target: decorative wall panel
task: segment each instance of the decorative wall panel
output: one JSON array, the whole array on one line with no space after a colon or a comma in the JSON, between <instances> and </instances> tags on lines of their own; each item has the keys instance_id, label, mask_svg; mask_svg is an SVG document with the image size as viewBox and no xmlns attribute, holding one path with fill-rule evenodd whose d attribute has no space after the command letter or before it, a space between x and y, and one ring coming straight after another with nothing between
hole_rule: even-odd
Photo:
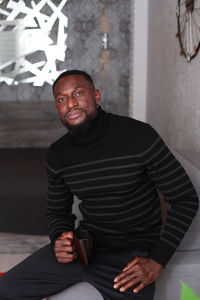
<instances>
[{"instance_id":1,"label":"decorative wall panel","mask_svg":"<svg viewBox=\"0 0 200 300\"><path fill-rule=\"evenodd\" d=\"M130 0L68 0L62 9L62 14L67 18L68 22L65 32L67 35L62 51L66 46L65 55L65 60L56 60L56 64L57 70L76 69L82 69L88 71L94 79L97 87L102 91L102 105L106 110L124 115L128 115L129 82L129 38L130 16ZM0 82L0 97L1 123L6 117L5 106L10 112L15 122L19 119L14 112L13 103L18 105L19 109L24 111L24 115L20 119L22 124L26 113L24 109L29 111L29 126L34 128L35 124L40 117L35 114L33 118L30 112L31 109L35 110L40 108L38 104L53 101L50 82L46 82L45 78L43 78L44 82L43 86L34 86L33 83L19 83L18 85L10 86L4 82ZM31 145L35 147L45 147L57 137L62 129L55 131L53 135L50 129L44 139L41 139L41 132L52 126L52 118L49 125L49 119L44 117L48 115L48 110L45 113L45 104L42 105L43 115L43 125L37 130L32 141L24 135L24 127L18 122L17 130L15 132L9 120L3 126L0 130L0 147L27 147ZM11 11L6 8L9 2L13 1L4 0L0 7L0 20L5 20ZM44 6L41 12L49 16L52 12L48 6ZM31 56L32 61L37 61L40 57L41 53L37 52ZM56 40L57 31L55 26L51 33L52 41ZM24 1L30 8L33 2L37 5L42 1L37 0L31 1ZM57 8L63 0L51 1ZM17 134L24 136L23 141L17 142ZM3 15L1 9L8 12L7 16ZM54 109L52 104L50 112L52 117ZM57 116L54 111L55 125ZM11 139L14 133L16 139ZM21 14L17 17L25 17ZM9 140L5 137L9 135ZM50 108L48 104L46 109ZM31 103L29 110L29 103Z\"/></svg>"}]
</instances>

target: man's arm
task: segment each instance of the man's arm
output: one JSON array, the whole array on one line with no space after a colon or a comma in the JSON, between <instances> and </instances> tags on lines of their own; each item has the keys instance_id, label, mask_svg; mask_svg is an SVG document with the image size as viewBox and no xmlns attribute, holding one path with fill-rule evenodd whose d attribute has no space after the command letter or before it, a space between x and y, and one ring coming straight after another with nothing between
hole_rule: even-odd
<instances>
[{"instance_id":1,"label":"man's arm","mask_svg":"<svg viewBox=\"0 0 200 300\"><path fill-rule=\"evenodd\" d=\"M165 201L170 204L170 208L167 214L167 219L161 232L160 239L149 257L164 266L165 266L170 258L171 257L182 240L192 221L198 209L199 203L197 194L187 174L184 169L171 152L163 141L154 130L154 134L157 138L151 148L143 154L143 158L146 163L148 174L153 181L156 187L164 196Z\"/></svg>"},{"instance_id":2,"label":"man's arm","mask_svg":"<svg viewBox=\"0 0 200 300\"><path fill-rule=\"evenodd\" d=\"M46 212L47 220L47 224L49 231L49 235L51 240L54 244L53 249L56 259L61 263L66 263L74 261L77 257L75 252L74 241L74 235L72 231L74 229L74 225L75 217L72 213L73 195L69 191L64 183L59 178L57 174L47 165L48 182L47 205L47 214Z\"/></svg>"},{"instance_id":3,"label":"man's arm","mask_svg":"<svg viewBox=\"0 0 200 300\"><path fill-rule=\"evenodd\" d=\"M74 230L76 216L72 213L72 208L74 195L70 191L65 183L57 171L50 167L48 160L46 166L48 178L47 208L46 214L47 220L47 224L51 241L53 242L59 237L60 237L63 232L70 232Z\"/></svg>"},{"instance_id":4,"label":"man's arm","mask_svg":"<svg viewBox=\"0 0 200 300\"><path fill-rule=\"evenodd\" d=\"M160 239L148 258L137 257L130 262L114 280L114 288L118 288L123 291L137 284L137 287L132 290L136 293L156 279L172 255L183 238L185 233L189 227L198 209L198 198L193 186L188 176L183 168L170 151L163 141L153 129L149 125L149 136L152 141L148 148L141 155L143 161L146 166L146 170L158 190L165 195L165 199L171 206L170 210L168 211L167 220L161 233Z\"/></svg>"}]
</instances>

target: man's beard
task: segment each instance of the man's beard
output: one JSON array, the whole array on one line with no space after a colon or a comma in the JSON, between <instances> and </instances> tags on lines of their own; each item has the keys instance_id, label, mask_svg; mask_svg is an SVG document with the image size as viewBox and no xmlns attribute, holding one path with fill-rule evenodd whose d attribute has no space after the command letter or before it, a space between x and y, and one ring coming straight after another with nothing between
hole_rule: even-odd
<instances>
[{"instance_id":1,"label":"man's beard","mask_svg":"<svg viewBox=\"0 0 200 300\"><path fill-rule=\"evenodd\" d=\"M63 121L61 118L61 121L63 124L68 130L72 135L81 134L81 133L83 134L87 132L94 120L97 114L97 113L93 115L87 115L86 113L85 119L80 123L76 125L72 125L66 121Z\"/></svg>"}]
</instances>

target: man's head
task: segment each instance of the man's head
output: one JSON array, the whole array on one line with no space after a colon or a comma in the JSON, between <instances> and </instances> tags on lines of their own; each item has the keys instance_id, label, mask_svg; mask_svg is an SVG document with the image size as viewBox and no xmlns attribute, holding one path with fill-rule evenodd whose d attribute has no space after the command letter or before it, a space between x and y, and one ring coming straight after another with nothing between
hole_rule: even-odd
<instances>
[{"instance_id":1,"label":"man's head","mask_svg":"<svg viewBox=\"0 0 200 300\"><path fill-rule=\"evenodd\" d=\"M97 106L100 100L100 94L99 90L96 90L93 82L89 74L83 71L77 70L71 70L63 73L56 79L53 85L53 92L55 100L55 104L61 120L65 126L69 129L82 126L94 119L97 113Z\"/></svg>"}]
</instances>

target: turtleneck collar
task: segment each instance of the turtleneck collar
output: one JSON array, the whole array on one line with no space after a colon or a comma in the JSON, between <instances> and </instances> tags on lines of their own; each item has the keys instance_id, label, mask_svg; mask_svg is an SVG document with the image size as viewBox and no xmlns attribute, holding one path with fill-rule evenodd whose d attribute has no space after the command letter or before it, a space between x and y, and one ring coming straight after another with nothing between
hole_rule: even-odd
<instances>
[{"instance_id":1,"label":"turtleneck collar","mask_svg":"<svg viewBox=\"0 0 200 300\"><path fill-rule=\"evenodd\" d=\"M68 135L70 139L72 144L79 146L86 146L99 140L100 136L104 133L104 130L106 126L108 119L108 114L103 110L99 107L98 108L97 114L96 116L91 122L87 128L86 128L82 131L76 131L78 132L73 131L69 131Z\"/></svg>"}]
</instances>

